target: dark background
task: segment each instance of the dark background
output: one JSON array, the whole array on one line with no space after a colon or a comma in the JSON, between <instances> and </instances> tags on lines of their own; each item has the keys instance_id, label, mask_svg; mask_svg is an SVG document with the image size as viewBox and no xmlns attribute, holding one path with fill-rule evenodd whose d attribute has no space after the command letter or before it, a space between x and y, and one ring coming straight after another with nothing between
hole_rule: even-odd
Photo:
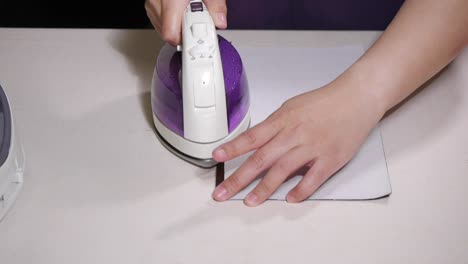
<instances>
[{"instance_id":1,"label":"dark background","mask_svg":"<svg viewBox=\"0 0 468 264\"><path fill-rule=\"evenodd\" d=\"M144 7L144 0L111 1L107 0L65 0L61 1L51 0L0 0L0 27L39 27L80 28L144 28L149 24Z\"/></svg>"},{"instance_id":2,"label":"dark background","mask_svg":"<svg viewBox=\"0 0 468 264\"><path fill-rule=\"evenodd\" d=\"M388 24L397 12L404 0L228 0L228 23L230 29L299 29L338 30L383 30ZM144 0L111 1L107 0L67 0L0 0L0 27L92 28L146 28L150 26L144 7Z\"/></svg>"}]
</instances>

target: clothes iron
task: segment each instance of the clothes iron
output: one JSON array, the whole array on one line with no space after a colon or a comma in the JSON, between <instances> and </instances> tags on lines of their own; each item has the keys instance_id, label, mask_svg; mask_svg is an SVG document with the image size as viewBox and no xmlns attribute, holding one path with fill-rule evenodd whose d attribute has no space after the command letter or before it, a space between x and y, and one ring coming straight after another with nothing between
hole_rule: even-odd
<instances>
[{"instance_id":1,"label":"clothes iron","mask_svg":"<svg viewBox=\"0 0 468 264\"><path fill-rule=\"evenodd\" d=\"M8 99L2 87L0 85L0 219L1 221L11 207L23 185L24 157L23 150L15 134L15 127L12 113Z\"/></svg>"},{"instance_id":2,"label":"clothes iron","mask_svg":"<svg viewBox=\"0 0 468 264\"><path fill-rule=\"evenodd\" d=\"M181 158L200 167L208 168L215 166L216 162L212 158L212 151L218 146L232 139L247 129L250 123L249 108L249 95L248 84L241 58L239 54L229 41L217 35L212 18L202 1L190 1L185 11L182 24L182 37L183 45L176 48L166 43L160 51L154 72L152 83L151 95L153 118L158 137L164 146Z\"/></svg>"}]
</instances>

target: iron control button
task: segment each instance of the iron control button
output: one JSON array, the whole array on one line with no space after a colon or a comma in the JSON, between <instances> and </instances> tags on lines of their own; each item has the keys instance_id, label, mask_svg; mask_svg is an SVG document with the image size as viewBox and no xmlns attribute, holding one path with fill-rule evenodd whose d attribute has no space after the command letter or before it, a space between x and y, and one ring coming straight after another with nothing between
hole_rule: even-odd
<instances>
[{"instance_id":1,"label":"iron control button","mask_svg":"<svg viewBox=\"0 0 468 264\"><path fill-rule=\"evenodd\" d=\"M203 4L200 2L195 2L190 4L191 10L191 12L203 12Z\"/></svg>"},{"instance_id":2,"label":"iron control button","mask_svg":"<svg viewBox=\"0 0 468 264\"><path fill-rule=\"evenodd\" d=\"M194 57L210 57L213 53L214 49L213 46L210 46L202 44L201 45L197 45L193 47L193 48L189 50L189 54Z\"/></svg>"},{"instance_id":3,"label":"iron control button","mask_svg":"<svg viewBox=\"0 0 468 264\"><path fill-rule=\"evenodd\" d=\"M208 34L207 24L203 23L194 23L191 27L191 31L194 38L199 39L206 37Z\"/></svg>"}]
</instances>

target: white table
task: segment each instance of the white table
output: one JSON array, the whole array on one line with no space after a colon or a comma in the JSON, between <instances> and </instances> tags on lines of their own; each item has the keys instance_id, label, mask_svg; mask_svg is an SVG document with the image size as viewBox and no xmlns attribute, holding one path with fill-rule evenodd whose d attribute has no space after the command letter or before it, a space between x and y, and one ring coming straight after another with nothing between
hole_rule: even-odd
<instances>
[{"instance_id":1,"label":"white table","mask_svg":"<svg viewBox=\"0 0 468 264\"><path fill-rule=\"evenodd\" d=\"M163 148L153 134L149 101L149 87L157 52L161 44L154 32L149 30L0 29L0 82L9 95L26 155L25 185L14 207L0 225L0 263L268 263L467 263L468 256L468 49L441 74L409 101L385 118L382 125L383 136L393 193L389 198L374 201L352 202L314 201L294 205L283 202L268 202L257 208L247 208L240 202L215 203L210 197L214 184L214 171L199 169L180 160ZM359 44L369 45L378 36L379 32L326 32L231 31L221 33L239 46L323 47Z\"/></svg>"}]
</instances>

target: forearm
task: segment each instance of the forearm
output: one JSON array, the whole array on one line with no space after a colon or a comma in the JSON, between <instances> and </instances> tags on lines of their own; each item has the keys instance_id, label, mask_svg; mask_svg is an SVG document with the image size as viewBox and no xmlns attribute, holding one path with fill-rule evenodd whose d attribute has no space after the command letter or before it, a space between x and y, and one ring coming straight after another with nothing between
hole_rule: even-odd
<instances>
[{"instance_id":1,"label":"forearm","mask_svg":"<svg viewBox=\"0 0 468 264\"><path fill-rule=\"evenodd\" d=\"M407 0L395 18L387 29L368 51L349 70L343 74L343 79L350 80L357 84L352 87L377 104L378 109L382 114L400 102L449 63L468 43L468 1L464 0Z\"/></svg>"}]
</instances>

